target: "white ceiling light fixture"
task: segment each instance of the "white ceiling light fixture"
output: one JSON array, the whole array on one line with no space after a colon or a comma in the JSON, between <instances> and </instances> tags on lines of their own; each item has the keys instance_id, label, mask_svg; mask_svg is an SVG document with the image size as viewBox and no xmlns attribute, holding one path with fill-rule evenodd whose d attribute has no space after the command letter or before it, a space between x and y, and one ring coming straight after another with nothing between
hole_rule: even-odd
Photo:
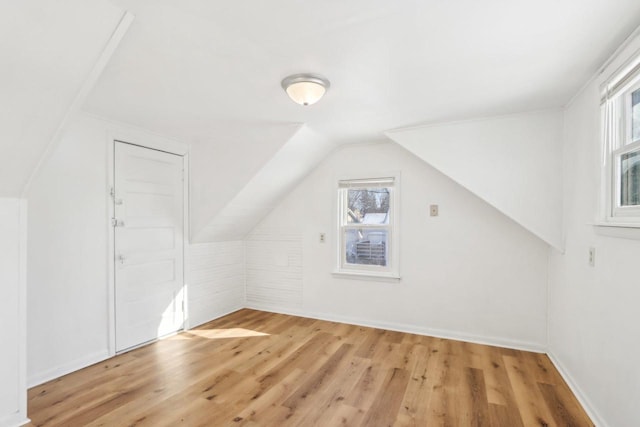
<instances>
[{"instance_id":1,"label":"white ceiling light fixture","mask_svg":"<svg viewBox=\"0 0 640 427\"><path fill-rule=\"evenodd\" d=\"M304 73L291 75L282 80L281 85L291 99L298 104L305 106L311 105L319 101L330 87L330 82L325 78L317 74Z\"/></svg>"}]
</instances>

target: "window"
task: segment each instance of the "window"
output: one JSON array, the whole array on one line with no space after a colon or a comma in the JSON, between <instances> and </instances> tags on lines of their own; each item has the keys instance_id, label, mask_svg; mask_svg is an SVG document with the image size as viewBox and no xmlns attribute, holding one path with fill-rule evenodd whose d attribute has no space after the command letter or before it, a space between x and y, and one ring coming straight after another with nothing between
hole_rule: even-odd
<instances>
[{"instance_id":1,"label":"window","mask_svg":"<svg viewBox=\"0 0 640 427\"><path fill-rule=\"evenodd\" d=\"M338 254L338 273L345 273L374 276L393 277L398 277L398 252L397 199L398 180L396 176L379 178L350 180L341 180L338 184Z\"/></svg>"},{"instance_id":2,"label":"window","mask_svg":"<svg viewBox=\"0 0 640 427\"><path fill-rule=\"evenodd\" d=\"M605 149L604 174L605 189L604 193L604 216L606 221L612 223L625 223L640 226L640 58L636 58L635 62L614 75L605 84L603 88L602 110L603 126L603 141Z\"/></svg>"}]
</instances>

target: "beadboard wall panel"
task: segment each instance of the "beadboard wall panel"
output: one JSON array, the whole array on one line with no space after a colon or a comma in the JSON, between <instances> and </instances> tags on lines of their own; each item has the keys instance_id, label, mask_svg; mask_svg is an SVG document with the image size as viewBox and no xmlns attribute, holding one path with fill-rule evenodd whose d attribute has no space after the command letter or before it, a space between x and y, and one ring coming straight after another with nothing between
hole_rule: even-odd
<instances>
[{"instance_id":1,"label":"beadboard wall panel","mask_svg":"<svg viewBox=\"0 0 640 427\"><path fill-rule=\"evenodd\" d=\"M246 262L246 302L248 307L270 310L302 308L303 286L302 276L303 272L302 255L302 236L278 229L261 229L259 233L253 233L245 240Z\"/></svg>"},{"instance_id":2,"label":"beadboard wall panel","mask_svg":"<svg viewBox=\"0 0 640 427\"><path fill-rule=\"evenodd\" d=\"M243 241L233 241L196 244L190 245L187 266L187 274L189 317L188 327L193 327L244 307L245 299L244 245Z\"/></svg>"}]
</instances>

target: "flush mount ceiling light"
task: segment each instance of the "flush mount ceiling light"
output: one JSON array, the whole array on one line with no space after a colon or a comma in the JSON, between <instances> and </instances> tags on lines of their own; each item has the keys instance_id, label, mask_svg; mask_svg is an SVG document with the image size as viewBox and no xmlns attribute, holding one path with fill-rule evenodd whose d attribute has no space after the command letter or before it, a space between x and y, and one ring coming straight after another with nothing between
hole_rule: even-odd
<instances>
[{"instance_id":1,"label":"flush mount ceiling light","mask_svg":"<svg viewBox=\"0 0 640 427\"><path fill-rule=\"evenodd\" d=\"M281 85L291 99L298 104L305 106L312 105L321 99L330 86L330 82L325 78L316 74L303 73L289 76L282 80Z\"/></svg>"}]
</instances>

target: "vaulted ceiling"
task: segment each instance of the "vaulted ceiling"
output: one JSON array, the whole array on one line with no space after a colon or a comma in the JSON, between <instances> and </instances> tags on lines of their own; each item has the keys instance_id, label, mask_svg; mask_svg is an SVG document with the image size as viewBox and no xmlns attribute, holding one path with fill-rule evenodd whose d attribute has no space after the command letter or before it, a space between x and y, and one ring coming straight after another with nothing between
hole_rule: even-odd
<instances>
[{"instance_id":1,"label":"vaulted ceiling","mask_svg":"<svg viewBox=\"0 0 640 427\"><path fill-rule=\"evenodd\" d=\"M0 10L0 149L0 197L20 195L51 142L55 142L73 105L87 112L172 137L192 146L194 178L192 208L194 227L204 240L230 234L224 224L237 228L232 237L239 237L336 144L386 139L390 130L421 124L560 107L565 105L640 22L640 3L636 0L508 0L396 0L328 0L321 2L293 0L264 1L156 0L30 0L1 3ZM323 73L331 82L331 89L320 103L304 109L288 99L279 84L286 75L301 72ZM136 16L103 69L95 69L126 10ZM256 194L271 195L248 219L244 199ZM227 192L207 189L211 182L228 182ZM287 166L297 162L305 168L287 171ZM256 179L266 176L270 182L259 183Z\"/></svg>"},{"instance_id":2,"label":"vaulted ceiling","mask_svg":"<svg viewBox=\"0 0 640 427\"><path fill-rule=\"evenodd\" d=\"M51 138L55 135L65 116L122 15L121 9L105 1L89 2L82 0L66 0L62 2L30 1L5 1L0 4L0 153L0 197L20 196L30 176L39 162Z\"/></svg>"},{"instance_id":3,"label":"vaulted ceiling","mask_svg":"<svg viewBox=\"0 0 640 427\"><path fill-rule=\"evenodd\" d=\"M89 111L179 137L215 141L220 134L220 121L226 126L242 126L248 122L275 123L306 123L311 129L339 143L383 138L382 131L420 123L526 111L564 106L610 54L640 22L640 3L636 0L483 0L426 1L422 0L328 0L320 2L293 0L264 1L156 0L112 0L137 18L85 105ZM286 97L279 85L282 78L296 72L317 72L330 79L332 86L325 99L311 108L300 108Z\"/></svg>"}]
</instances>

